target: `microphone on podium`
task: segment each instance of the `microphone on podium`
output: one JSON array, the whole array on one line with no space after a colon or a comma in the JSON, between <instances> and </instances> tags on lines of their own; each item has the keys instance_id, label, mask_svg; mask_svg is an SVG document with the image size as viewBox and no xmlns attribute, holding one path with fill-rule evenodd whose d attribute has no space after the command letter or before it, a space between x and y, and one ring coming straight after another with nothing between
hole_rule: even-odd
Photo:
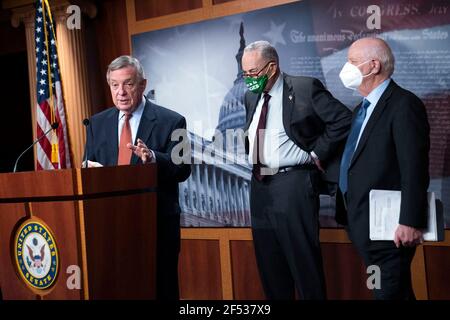
<instances>
[{"instance_id":1,"label":"microphone on podium","mask_svg":"<svg viewBox=\"0 0 450 320\"><path fill-rule=\"evenodd\" d=\"M21 153L16 160L13 170L14 174L16 172L18 163L21 157L38 142L43 138L52 130L53 130L57 129L59 125L58 122L55 122L51 124L51 128L49 129L45 132L39 137L35 140L34 140L32 144Z\"/></svg>"},{"instance_id":2,"label":"microphone on podium","mask_svg":"<svg viewBox=\"0 0 450 320\"><path fill-rule=\"evenodd\" d=\"M82 122L85 127L86 131L86 138L84 154L84 158L85 158L83 163L82 164L82 168L88 168L87 144L88 131L88 127L90 123L89 119L85 118ZM84 162L84 167L83 165Z\"/></svg>"}]
</instances>

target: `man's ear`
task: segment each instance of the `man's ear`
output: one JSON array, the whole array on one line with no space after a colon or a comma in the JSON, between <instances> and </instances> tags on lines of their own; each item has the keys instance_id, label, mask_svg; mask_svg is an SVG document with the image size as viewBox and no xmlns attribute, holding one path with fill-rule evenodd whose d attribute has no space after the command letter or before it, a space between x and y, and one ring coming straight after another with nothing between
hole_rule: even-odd
<instances>
[{"instance_id":1,"label":"man's ear","mask_svg":"<svg viewBox=\"0 0 450 320\"><path fill-rule=\"evenodd\" d=\"M373 60L374 66L373 73L376 74L380 74L382 70L382 66L379 60Z\"/></svg>"},{"instance_id":2,"label":"man's ear","mask_svg":"<svg viewBox=\"0 0 450 320\"><path fill-rule=\"evenodd\" d=\"M147 85L147 79L143 79L142 81L141 79L140 85L143 90L145 90L145 89Z\"/></svg>"},{"instance_id":3,"label":"man's ear","mask_svg":"<svg viewBox=\"0 0 450 320\"><path fill-rule=\"evenodd\" d=\"M278 68L278 66L275 62L271 62L269 65L270 68L274 69L273 73L270 75L269 79L273 77L276 73Z\"/></svg>"}]
</instances>

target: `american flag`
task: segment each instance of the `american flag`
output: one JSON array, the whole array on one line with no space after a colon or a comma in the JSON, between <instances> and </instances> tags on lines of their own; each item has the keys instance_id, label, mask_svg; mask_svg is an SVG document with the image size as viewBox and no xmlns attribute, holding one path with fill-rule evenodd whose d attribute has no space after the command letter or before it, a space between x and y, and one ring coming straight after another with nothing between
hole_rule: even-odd
<instances>
[{"instance_id":1,"label":"american flag","mask_svg":"<svg viewBox=\"0 0 450 320\"><path fill-rule=\"evenodd\" d=\"M57 129L52 131L37 144L37 162L36 166L37 170L59 169L70 168L71 164L67 128L58 60L55 32L50 7L47 0L38 0L36 4L35 36L36 54L37 94L37 137L40 137L45 132L51 128L51 124L57 122L59 125Z\"/></svg>"}]
</instances>

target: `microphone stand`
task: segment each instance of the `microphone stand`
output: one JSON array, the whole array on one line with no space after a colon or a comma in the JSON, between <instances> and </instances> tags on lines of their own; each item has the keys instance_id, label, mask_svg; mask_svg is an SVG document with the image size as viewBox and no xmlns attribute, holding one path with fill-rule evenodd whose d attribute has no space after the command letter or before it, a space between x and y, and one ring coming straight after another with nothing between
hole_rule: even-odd
<instances>
[{"instance_id":1,"label":"microphone stand","mask_svg":"<svg viewBox=\"0 0 450 320\"><path fill-rule=\"evenodd\" d=\"M59 128L58 127L58 123L56 122L52 124L50 129L49 129L42 135L37 139L27 148L22 152L16 160L13 170L13 174L14 173L17 171L17 167L18 163L22 156L38 142L48 134L51 130Z\"/></svg>"},{"instance_id":2,"label":"microphone stand","mask_svg":"<svg viewBox=\"0 0 450 320\"><path fill-rule=\"evenodd\" d=\"M88 131L88 127L90 123L89 118L88 120L87 118L83 120L83 124L85 127L86 135L86 139L84 151L84 168L88 168L88 160L87 147ZM83 165L82 163L82 167L83 169Z\"/></svg>"}]
</instances>

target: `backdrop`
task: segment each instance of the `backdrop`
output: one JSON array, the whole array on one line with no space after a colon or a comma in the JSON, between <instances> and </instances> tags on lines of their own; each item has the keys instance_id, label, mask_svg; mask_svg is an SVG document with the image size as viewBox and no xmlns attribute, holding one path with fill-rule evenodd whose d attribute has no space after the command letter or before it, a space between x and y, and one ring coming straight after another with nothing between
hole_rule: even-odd
<instances>
[{"instance_id":1,"label":"backdrop","mask_svg":"<svg viewBox=\"0 0 450 320\"><path fill-rule=\"evenodd\" d=\"M376 1L381 14L379 21L367 9L375 1L334 1L330 0L299 2L172 28L148 32L132 36L132 52L143 64L149 81L147 96L156 103L179 112L186 117L191 140L192 158L192 176L185 182L180 184L180 199L183 226L250 226L249 199L249 184L251 168L245 158L243 147L232 133L242 128L245 122L244 94L246 89L243 81L240 61L244 47L255 40L267 40L279 51L281 71L293 75L304 75L319 78L333 94L352 110L361 100L359 94L343 87L337 75L346 61L348 47L354 41L362 37L375 35L386 40L394 51L396 67L393 77L397 83L418 95L426 105L431 127L430 188L443 203L446 225L450 226L450 43L450 4L446 0ZM320 224L324 227L336 227L334 220L334 198L321 196Z\"/></svg>"}]
</instances>

